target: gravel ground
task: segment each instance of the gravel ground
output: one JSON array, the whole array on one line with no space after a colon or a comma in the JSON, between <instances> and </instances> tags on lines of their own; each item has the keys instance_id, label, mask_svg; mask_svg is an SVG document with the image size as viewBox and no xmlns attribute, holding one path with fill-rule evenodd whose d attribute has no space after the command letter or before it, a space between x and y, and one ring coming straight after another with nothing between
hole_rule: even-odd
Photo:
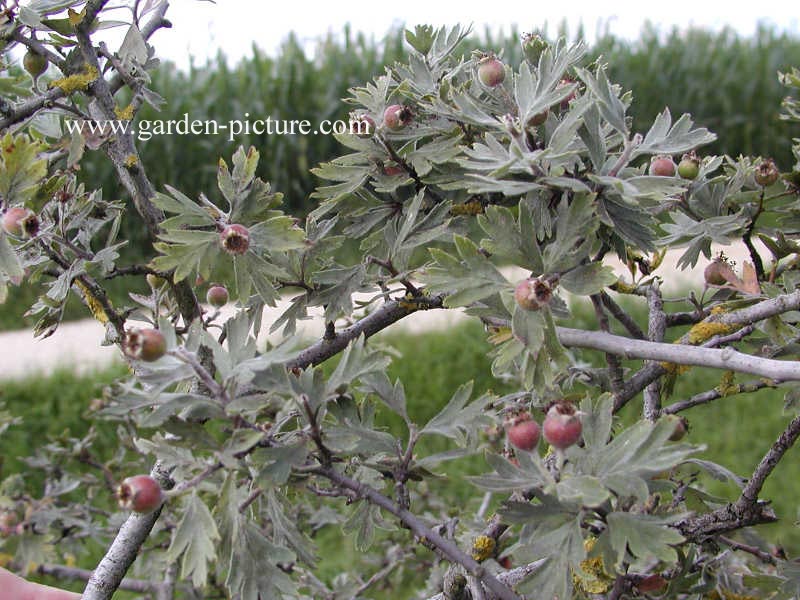
<instances>
[{"instance_id":1,"label":"gravel ground","mask_svg":"<svg viewBox=\"0 0 800 600\"><path fill-rule=\"evenodd\" d=\"M0 334L0 347L9 349L0 360L0 379L17 379L37 375L47 376L56 370L67 368L82 373L105 368L116 362L122 362L121 352L115 347L102 347L99 342L103 339L103 327L92 319L63 323L54 335L42 340L34 339L31 330L14 331ZM698 294L702 292L702 273L705 263L702 259L694 269L685 271L676 271L675 264L683 251L670 251L659 271L664 279L663 291L667 294L675 294L690 287L696 288ZM433 310L420 312L397 323L393 329L419 333L447 328L466 318L459 310ZM312 339L321 336L323 329L321 318L298 322L298 335ZM263 321L266 325L258 339L266 339L269 326L283 311L287 303L282 301L278 307L266 309ZM738 266L748 257L743 245L726 248L726 254L735 260ZM526 276L522 270L512 268L503 270L504 275L512 282ZM627 271L618 263L609 262L620 275ZM230 307L226 313L234 311ZM765 258L769 253L763 252Z\"/></svg>"}]
</instances>

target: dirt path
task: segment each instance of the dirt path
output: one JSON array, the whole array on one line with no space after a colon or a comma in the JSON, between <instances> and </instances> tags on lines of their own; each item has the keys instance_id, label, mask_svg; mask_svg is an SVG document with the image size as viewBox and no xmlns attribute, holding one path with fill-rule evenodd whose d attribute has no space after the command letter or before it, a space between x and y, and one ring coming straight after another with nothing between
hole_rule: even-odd
<instances>
[{"instance_id":1,"label":"dirt path","mask_svg":"<svg viewBox=\"0 0 800 600\"><path fill-rule=\"evenodd\" d=\"M0 347L7 350L0 359L0 379L17 379L39 374L46 376L58 369L72 369L80 373L102 369L122 360L119 350L115 347L104 347L100 345L104 333L102 326L92 319L63 323L54 335L44 340L35 340L30 330L22 330L0 334ZM696 288L698 294L702 292L702 271L705 264L703 259L694 270L680 272L674 267L682 251L674 251L669 253L660 271L665 280L663 288L666 294L675 294L690 287ZM418 313L399 322L391 329L419 333L447 328L467 318L458 310L432 310ZM313 340L323 333L321 318L298 322L298 334ZM267 339L266 332L273 321L285 310L286 302L281 302L277 308L267 308L264 317L265 327L259 339ZM739 265L748 258L744 247L733 247L725 250ZM504 275L512 282L526 276L522 270L512 268L503 270ZM610 263L620 275L625 273L624 268L619 264Z\"/></svg>"}]
</instances>

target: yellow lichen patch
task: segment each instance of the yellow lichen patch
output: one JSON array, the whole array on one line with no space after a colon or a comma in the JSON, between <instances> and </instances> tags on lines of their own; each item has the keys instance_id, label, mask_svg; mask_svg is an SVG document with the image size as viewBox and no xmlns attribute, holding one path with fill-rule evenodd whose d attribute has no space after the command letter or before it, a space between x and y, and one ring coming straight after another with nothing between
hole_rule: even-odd
<instances>
[{"instance_id":1,"label":"yellow lichen patch","mask_svg":"<svg viewBox=\"0 0 800 600\"><path fill-rule=\"evenodd\" d=\"M683 374L687 372L691 369L691 365L682 365L674 363L666 362L661 362L660 366L666 370L668 374L675 375L679 375Z\"/></svg>"},{"instance_id":2,"label":"yellow lichen patch","mask_svg":"<svg viewBox=\"0 0 800 600\"><path fill-rule=\"evenodd\" d=\"M573 583L575 587L588 594L603 594L609 591L613 585L615 579L604 569L604 564L600 556L588 558L580 563L580 570L573 570L572 577ZM595 538L589 538L584 541L584 547L587 552L591 552L596 542Z\"/></svg>"},{"instance_id":3,"label":"yellow lichen patch","mask_svg":"<svg viewBox=\"0 0 800 600\"><path fill-rule=\"evenodd\" d=\"M637 286L629 283L628 283L621 278L619 278L616 283L612 284L610 288L615 291L622 294L632 294L636 292Z\"/></svg>"},{"instance_id":4,"label":"yellow lichen patch","mask_svg":"<svg viewBox=\"0 0 800 600\"><path fill-rule=\"evenodd\" d=\"M86 304L94 318L102 324L106 324L109 320L109 319L100 301L94 296L89 288L79 280L75 280L75 285L81 290Z\"/></svg>"},{"instance_id":5,"label":"yellow lichen patch","mask_svg":"<svg viewBox=\"0 0 800 600\"><path fill-rule=\"evenodd\" d=\"M740 390L739 385L734 382L735 376L734 371L726 371L723 375L719 384L716 388L722 397L725 397L731 394L737 394Z\"/></svg>"},{"instance_id":6,"label":"yellow lichen patch","mask_svg":"<svg viewBox=\"0 0 800 600\"><path fill-rule=\"evenodd\" d=\"M722 305L718 305L713 307L710 311L710 314L715 315L724 314L730 311L724 306Z\"/></svg>"},{"instance_id":7,"label":"yellow lichen patch","mask_svg":"<svg viewBox=\"0 0 800 600\"><path fill-rule=\"evenodd\" d=\"M731 333L736 330L739 326L717 322L700 322L693 326L688 333L688 340L690 344L696 345L704 343L716 335L725 335Z\"/></svg>"},{"instance_id":8,"label":"yellow lichen patch","mask_svg":"<svg viewBox=\"0 0 800 600\"><path fill-rule=\"evenodd\" d=\"M99 74L96 68L87 65L83 72L79 73L63 78L52 81L48 87L58 87L68 95L78 91L86 90L91 83L98 79Z\"/></svg>"},{"instance_id":9,"label":"yellow lichen patch","mask_svg":"<svg viewBox=\"0 0 800 600\"><path fill-rule=\"evenodd\" d=\"M115 106L114 111L118 119L123 120L132 120L134 116L134 109L133 104L128 104L126 107L122 108Z\"/></svg>"},{"instance_id":10,"label":"yellow lichen patch","mask_svg":"<svg viewBox=\"0 0 800 600\"><path fill-rule=\"evenodd\" d=\"M475 215L482 214L485 210L483 205L479 199L471 199L464 203L455 204L451 207L450 212L453 215Z\"/></svg>"},{"instance_id":11,"label":"yellow lichen patch","mask_svg":"<svg viewBox=\"0 0 800 600\"><path fill-rule=\"evenodd\" d=\"M493 556L496 548L496 541L491 537L484 535L480 535L473 542L471 553L473 559L478 562L482 562Z\"/></svg>"},{"instance_id":12,"label":"yellow lichen patch","mask_svg":"<svg viewBox=\"0 0 800 600\"><path fill-rule=\"evenodd\" d=\"M128 169L130 169L134 167L138 164L138 159L136 155L132 154L129 155L125 157L124 166Z\"/></svg>"}]
</instances>

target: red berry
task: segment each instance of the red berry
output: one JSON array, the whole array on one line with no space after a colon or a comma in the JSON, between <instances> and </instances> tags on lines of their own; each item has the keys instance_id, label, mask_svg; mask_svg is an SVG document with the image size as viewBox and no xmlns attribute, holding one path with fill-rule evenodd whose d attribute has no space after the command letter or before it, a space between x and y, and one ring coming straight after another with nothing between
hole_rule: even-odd
<instances>
[{"instance_id":1,"label":"red berry","mask_svg":"<svg viewBox=\"0 0 800 600\"><path fill-rule=\"evenodd\" d=\"M548 114L548 110L544 110L543 112L536 114L528 120L528 126L537 126L541 125L546 121Z\"/></svg>"},{"instance_id":2,"label":"red berry","mask_svg":"<svg viewBox=\"0 0 800 600\"><path fill-rule=\"evenodd\" d=\"M656 176L671 177L675 175L676 171L676 166L671 157L663 154L652 159L649 169L649 175Z\"/></svg>"},{"instance_id":3,"label":"red berry","mask_svg":"<svg viewBox=\"0 0 800 600\"><path fill-rule=\"evenodd\" d=\"M214 285L208 289L206 298L208 303L212 306L218 308L223 306L229 301L229 294L227 288L221 285Z\"/></svg>"},{"instance_id":4,"label":"red berry","mask_svg":"<svg viewBox=\"0 0 800 600\"><path fill-rule=\"evenodd\" d=\"M529 413L524 413L513 419L511 424L507 426L507 436L510 443L520 450L531 451L535 449L538 443L540 435L540 428L537 422L531 419Z\"/></svg>"},{"instance_id":5,"label":"red berry","mask_svg":"<svg viewBox=\"0 0 800 600\"><path fill-rule=\"evenodd\" d=\"M482 84L488 87L495 87L503 83L505 76L505 71L504 64L494 56L490 55L481 60L478 67L478 77Z\"/></svg>"},{"instance_id":6,"label":"red berry","mask_svg":"<svg viewBox=\"0 0 800 600\"><path fill-rule=\"evenodd\" d=\"M582 430L582 424L575 408L571 403L565 402L555 403L549 410L543 423L543 431L544 439L552 446L557 449L562 450L567 448L578 442L581 436Z\"/></svg>"},{"instance_id":7,"label":"red berry","mask_svg":"<svg viewBox=\"0 0 800 600\"><path fill-rule=\"evenodd\" d=\"M117 490L117 495L120 507L125 510L130 510L140 513L149 513L160 507L164 500L164 495L160 486L156 480L147 475L137 475L125 479L119 486Z\"/></svg>"},{"instance_id":8,"label":"red berry","mask_svg":"<svg viewBox=\"0 0 800 600\"><path fill-rule=\"evenodd\" d=\"M38 218L34 212L24 207L11 207L4 213L2 221L3 229L8 233L20 237L24 236L29 237L33 237L38 233L39 227L39 222Z\"/></svg>"},{"instance_id":9,"label":"red berry","mask_svg":"<svg viewBox=\"0 0 800 600\"><path fill-rule=\"evenodd\" d=\"M665 578L658 574L652 574L642 578L636 585L639 592L644 593L657 591L663 589L668 583Z\"/></svg>"},{"instance_id":10,"label":"red berry","mask_svg":"<svg viewBox=\"0 0 800 600\"><path fill-rule=\"evenodd\" d=\"M229 254L238 255L242 255L246 253L249 248L250 233L248 229L242 225L238 224L230 224L224 228L220 234L220 241L223 247Z\"/></svg>"},{"instance_id":11,"label":"red berry","mask_svg":"<svg viewBox=\"0 0 800 600\"><path fill-rule=\"evenodd\" d=\"M756 183L763 187L767 187L775 183L779 176L779 172L775 163L772 159L765 160L756 167L755 176Z\"/></svg>"},{"instance_id":12,"label":"red berry","mask_svg":"<svg viewBox=\"0 0 800 600\"><path fill-rule=\"evenodd\" d=\"M540 278L529 278L518 283L515 289L515 299L517 303L522 309L530 311L538 311L544 306L548 305L552 299L552 289L550 285L547 281Z\"/></svg>"},{"instance_id":13,"label":"red berry","mask_svg":"<svg viewBox=\"0 0 800 600\"><path fill-rule=\"evenodd\" d=\"M678 174L685 179L693 180L698 176L700 167L700 162L694 151L683 155L681 160L677 168Z\"/></svg>"},{"instance_id":14,"label":"red berry","mask_svg":"<svg viewBox=\"0 0 800 600\"><path fill-rule=\"evenodd\" d=\"M411 120L412 114L409 107L402 105L395 104L387 107L383 113L384 123L389 130L397 131L403 129Z\"/></svg>"},{"instance_id":15,"label":"red berry","mask_svg":"<svg viewBox=\"0 0 800 600\"><path fill-rule=\"evenodd\" d=\"M350 121L350 132L362 138L369 138L374 134L376 125L374 119L368 115L364 114L352 114Z\"/></svg>"},{"instance_id":16,"label":"red berry","mask_svg":"<svg viewBox=\"0 0 800 600\"><path fill-rule=\"evenodd\" d=\"M405 173L404 169L398 165L394 163L391 163L383 165L382 170L384 175L388 176L392 176L399 175Z\"/></svg>"},{"instance_id":17,"label":"red berry","mask_svg":"<svg viewBox=\"0 0 800 600\"><path fill-rule=\"evenodd\" d=\"M560 106L561 110L567 110L571 101L577 97L578 93L577 86L566 98L561 101ZM576 82L569 78L563 78L557 86L557 89L572 85Z\"/></svg>"},{"instance_id":18,"label":"red berry","mask_svg":"<svg viewBox=\"0 0 800 600\"><path fill-rule=\"evenodd\" d=\"M133 359L148 362L153 362L164 356L166 352L166 341L162 333L155 329L141 329L135 328L127 331L124 347L125 354Z\"/></svg>"}]
</instances>

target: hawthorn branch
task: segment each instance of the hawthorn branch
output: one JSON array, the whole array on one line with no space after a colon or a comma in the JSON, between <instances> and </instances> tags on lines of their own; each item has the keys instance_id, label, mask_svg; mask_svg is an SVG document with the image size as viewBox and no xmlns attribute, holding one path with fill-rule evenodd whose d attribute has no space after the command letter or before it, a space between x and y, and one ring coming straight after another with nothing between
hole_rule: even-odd
<instances>
[{"instance_id":1,"label":"hawthorn branch","mask_svg":"<svg viewBox=\"0 0 800 600\"><path fill-rule=\"evenodd\" d=\"M498 581L510 587L513 587L527 578L534 573L545 563L546 559L541 559L531 563L506 571L496 574ZM428 600L448 600L442 592L427 599ZM489 600L494 600L497 596L491 596Z\"/></svg>"},{"instance_id":2,"label":"hawthorn branch","mask_svg":"<svg viewBox=\"0 0 800 600\"><path fill-rule=\"evenodd\" d=\"M742 551L753 555L766 564L777 565L777 558L766 552L754 546L741 543L729 538L725 536L719 536L717 539L731 548L736 551Z\"/></svg>"},{"instance_id":3,"label":"hawthorn branch","mask_svg":"<svg viewBox=\"0 0 800 600\"><path fill-rule=\"evenodd\" d=\"M774 388L781 382L777 381L767 381L760 379L736 385L732 388L725 389L724 393L717 388L712 389L695 395L688 399L673 403L661 410L661 414L675 414L696 406L708 403L721 398L743 393L748 393L757 391L764 388Z\"/></svg>"},{"instance_id":4,"label":"hawthorn branch","mask_svg":"<svg viewBox=\"0 0 800 600\"><path fill-rule=\"evenodd\" d=\"M742 491L740 497L736 502L737 506L753 505L757 502L758 496L766 480L786 453L794 444L800 435L800 416L796 416L789 424L762 459Z\"/></svg>"},{"instance_id":5,"label":"hawthorn branch","mask_svg":"<svg viewBox=\"0 0 800 600\"><path fill-rule=\"evenodd\" d=\"M500 581L483 566L464 552L452 541L447 539L429 527L418 517L409 511L401 507L379 491L359 481L350 478L329 467L321 466L311 471L328 479L338 486L352 491L359 497L385 510L396 517L410 529L418 538L423 539L440 551L445 558L451 562L463 566L466 571L481 581L485 587L501 600L522 600L510 587Z\"/></svg>"},{"instance_id":6,"label":"hawthorn branch","mask_svg":"<svg viewBox=\"0 0 800 600\"><path fill-rule=\"evenodd\" d=\"M160 515L162 507L149 514L133 513L126 519L105 555L91 575L82 596L82 600L110 600L115 592L120 586L126 573L137 557L139 549L144 543ZM150 473L164 489L169 489L173 484L169 472L162 467L160 463L156 463Z\"/></svg>"},{"instance_id":7,"label":"hawthorn branch","mask_svg":"<svg viewBox=\"0 0 800 600\"><path fill-rule=\"evenodd\" d=\"M600 293L600 298L604 306L611 314L618 321L622 324L632 337L639 339L645 339L646 337L643 331L630 315L604 291Z\"/></svg>"},{"instance_id":8,"label":"hawthorn branch","mask_svg":"<svg viewBox=\"0 0 800 600\"><path fill-rule=\"evenodd\" d=\"M13 105L7 102L3 102L0 112L6 116L0 120L0 133L4 132L8 128L32 116L42 109L50 106L56 101L66 96L66 93L60 87L54 87L39 95L38 95L19 104Z\"/></svg>"},{"instance_id":9,"label":"hawthorn branch","mask_svg":"<svg viewBox=\"0 0 800 600\"><path fill-rule=\"evenodd\" d=\"M344 350L350 342L362 335L369 337L379 332L405 317L419 310L426 310L443 308L444 296L423 297L407 300L394 300L386 302L379 308L349 327L337 332L335 339L322 339L302 351L293 359L286 363L286 369L304 369L321 363Z\"/></svg>"},{"instance_id":10,"label":"hawthorn branch","mask_svg":"<svg viewBox=\"0 0 800 600\"><path fill-rule=\"evenodd\" d=\"M596 332L559 327L557 331L559 339L564 346L570 347L589 348L620 355L628 359L644 359L683 365L700 366L753 374L773 379L800 381L800 364L793 361L782 361L763 358L742 353L730 348L719 349L679 344L673 344L636 340L603 332Z\"/></svg>"},{"instance_id":11,"label":"hawthorn branch","mask_svg":"<svg viewBox=\"0 0 800 600\"><path fill-rule=\"evenodd\" d=\"M617 355L610 353L606 353L605 357L609 372L612 392L616 393L621 389L624 384L624 378L621 363ZM610 333L610 327L608 318L603 308L602 299L596 295L591 295L591 299L599 326L601 331Z\"/></svg>"},{"instance_id":12,"label":"hawthorn branch","mask_svg":"<svg viewBox=\"0 0 800 600\"><path fill-rule=\"evenodd\" d=\"M58 579L67 580L87 581L92 577L93 571L63 565L49 564L38 564L34 570L35 574L54 577ZM149 581L130 578L125 578L120 582L119 589L126 591L141 593L148 593L159 587L159 584Z\"/></svg>"},{"instance_id":13,"label":"hawthorn branch","mask_svg":"<svg viewBox=\"0 0 800 600\"><path fill-rule=\"evenodd\" d=\"M647 297L649 309L648 318L648 339L653 342L663 342L666 329L666 320L663 308L663 301L658 283L654 281L647 291ZM660 380L656 379L645 387L644 396L644 417L653 422L658 416L661 405L661 389Z\"/></svg>"}]
</instances>

